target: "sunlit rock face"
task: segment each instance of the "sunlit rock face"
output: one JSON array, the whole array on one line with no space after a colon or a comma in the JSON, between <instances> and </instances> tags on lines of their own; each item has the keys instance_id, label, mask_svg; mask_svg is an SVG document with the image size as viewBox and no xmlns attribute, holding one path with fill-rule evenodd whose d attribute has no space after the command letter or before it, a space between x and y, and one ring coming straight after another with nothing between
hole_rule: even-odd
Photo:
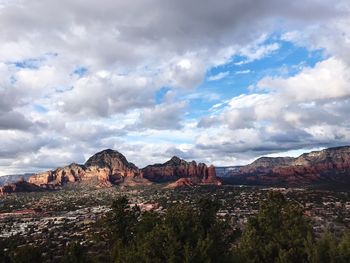
<instances>
[{"instance_id":1,"label":"sunlit rock face","mask_svg":"<svg viewBox=\"0 0 350 263\"><path fill-rule=\"evenodd\" d=\"M83 165L74 163L64 167L36 174L29 177L28 182L31 185L42 188L53 189L69 184L79 183L94 184L99 187L108 187L117 184L121 184L129 186L134 185L148 185L154 182L163 182L170 181L174 182L181 178L189 178L189 180L177 183L181 185L210 184L220 185L221 181L216 176L215 168L212 166L208 167L202 163L197 164L195 161L187 162L177 157L173 157L167 162L163 164L157 164L148 166L141 170L132 163L128 162L124 155L111 149L107 149L96 154L90 157Z\"/></svg>"},{"instance_id":2,"label":"sunlit rock face","mask_svg":"<svg viewBox=\"0 0 350 263\"><path fill-rule=\"evenodd\" d=\"M55 185L62 185L66 183L71 182L73 183L81 180L81 178L85 175L86 171L86 168L82 165L80 165L74 163L62 168L58 168L54 170L41 173L33 175L34 176L29 177L28 182L34 184L38 185L38 186L50 184Z\"/></svg>"},{"instance_id":3,"label":"sunlit rock face","mask_svg":"<svg viewBox=\"0 0 350 263\"><path fill-rule=\"evenodd\" d=\"M310 153L306 153L296 158L284 157L273 158L267 157L260 158L252 163L242 167L235 171L231 172L229 180L233 183L248 184L258 184L267 185L280 184L298 186L302 186L306 184L330 184L334 183L339 184L345 183L350 185L350 147L348 146L331 148L320 151L315 151Z\"/></svg>"},{"instance_id":4,"label":"sunlit rock face","mask_svg":"<svg viewBox=\"0 0 350 263\"><path fill-rule=\"evenodd\" d=\"M95 154L89 158L84 165L81 165L73 163L65 167L41 173L31 176L28 180L28 182L39 186L45 187L49 185L56 186L61 186L68 183L83 182L94 180L97 181L100 186L110 186L120 182L125 177L140 177L141 174L138 168L133 164L127 161L127 159L120 152L108 149Z\"/></svg>"},{"instance_id":5,"label":"sunlit rock face","mask_svg":"<svg viewBox=\"0 0 350 263\"><path fill-rule=\"evenodd\" d=\"M208 167L202 163L197 164L195 161L187 162L175 156L168 161L162 164L156 164L147 166L144 168L142 170L143 177L152 181L157 182L164 182L175 181L182 178L191 178L191 180L183 180L179 181L179 184L185 183L191 181L191 184L221 184L221 182L216 176L215 168L212 166Z\"/></svg>"},{"instance_id":6,"label":"sunlit rock face","mask_svg":"<svg viewBox=\"0 0 350 263\"><path fill-rule=\"evenodd\" d=\"M180 187L192 187L196 185L196 183L191 179L193 178L181 178L176 181L167 185L166 188L171 189L177 188Z\"/></svg>"}]
</instances>

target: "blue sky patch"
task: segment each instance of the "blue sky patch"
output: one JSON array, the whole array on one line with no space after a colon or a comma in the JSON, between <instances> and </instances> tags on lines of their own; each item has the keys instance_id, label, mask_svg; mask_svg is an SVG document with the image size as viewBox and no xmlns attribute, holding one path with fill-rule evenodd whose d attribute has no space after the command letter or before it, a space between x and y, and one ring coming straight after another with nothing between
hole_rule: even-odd
<instances>
[{"instance_id":1,"label":"blue sky patch","mask_svg":"<svg viewBox=\"0 0 350 263\"><path fill-rule=\"evenodd\" d=\"M190 105L192 112L191 117L207 114L209 109L214 105L222 101L228 100L239 95L252 93L248 87L256 85L258 81L267 76L276 76L288 77L296 75L305 67L314 67L316 63L326 59L322 50L315 50L311 51L303 47L297 46L290 42L282 41L278 40L279 49L260 59L245 63L236 63L247 59L241 55L232 57L229 63L210 69L203 84L198 87L198 92L202 92L206 94L211 92L219 95L217 100L209 100L205 97L192 101ZM266 41L265 44L271 42L274 37ZM216 77L221 75L222 78L215 79ZM198 111L193 111L194 107Z\"/></svg>"},{"instance_id":2,"label":"blue sky patch","mask_svg":"<svg viewBox=\"0 0 350 263\"><path fill-rule=\"evenodd\" d=\"M167 93L172 89L168 87L163 87L161 88L160 89L156 91L155 96L155 100L156 104L162 104L160 103L164 102L164 98Z\"/></svg>"},{"instance_id":3,"label":"blue sky patch","mask_svg":"<svg viewBox=\"0 0 350 263\"><path fill-rule=\"evenodd\" d=\"M88 72L88 69L86 67L80 66L82 67L78 67L73 71L73 75L74 74L78 76L81 77L85 76Z\"/></svg>"},{"instance_id":4,"label":"blue sky patch","mask_svg":"<svg viewBox=\"0 0 350 263\"><path fill-rule=\"evenodd\" d=\"M47 108L43 106L38 104L34 104L33 107L36 112L41 113L47 113L48 111L48 109Z\"/></svg>"}]
</instances>

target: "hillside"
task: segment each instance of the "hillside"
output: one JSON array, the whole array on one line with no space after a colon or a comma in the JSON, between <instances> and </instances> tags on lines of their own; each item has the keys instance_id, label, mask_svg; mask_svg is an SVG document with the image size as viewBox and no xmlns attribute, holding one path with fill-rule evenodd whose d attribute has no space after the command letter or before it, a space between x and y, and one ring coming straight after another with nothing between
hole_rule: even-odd
<instances>
[{"instance_id":1,"label":"hillside","mask_svg":"<svg viewBox=\"0 0 350 263\"><path fill-rule=\"evenodd\" d=\"M350 184L350 146L330 148L319 151L314 151L309 153L305 153L296 158L288 157L262 157L250 164L242 167L236 170L230 171L225 182L235 184L279 185L301 186L306 185L329 184Z\"/></svg>"}]
</instances>

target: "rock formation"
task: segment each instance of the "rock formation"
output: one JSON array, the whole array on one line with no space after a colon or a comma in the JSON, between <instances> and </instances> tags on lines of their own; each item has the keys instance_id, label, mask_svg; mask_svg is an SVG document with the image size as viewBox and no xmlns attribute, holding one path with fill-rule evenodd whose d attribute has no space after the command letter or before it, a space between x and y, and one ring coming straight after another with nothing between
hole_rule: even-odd
<instances>
[{"instance_id":1,"label":"rock formation","mask_svg":"<svg viewBox=\"0 0 350 263\"><path fill-rule=\"evenodd\" d=\"M191 178L181 178L176 181L167 185L166 188L171 189L177 188L180 187L185 187L183 186L190 187L194 187L192 186L196 185Z\"/></svg>"},{"instance_id":2,"label":"rock formation","mask_svg":"<svg viewBox=\"0 0 350 263\"><path fill-rule=\"evenodd\" d=\"M182 178L191 178L191 184L214 184L218 185L222 183L216 176L215 168L212 166L208 167L203 163L198 164L194 161L190 162L187 162L175 156L168 161L162 164L156 164L147 166L144 168L142 170L143 177L151 181L156 182L166 182L175 181ZM185 180L180 180L179 184L185 183Z\"/></svg>"},{"instance_id":3,"label":"rock formation","mask_svg":"<svg viewBox=\"0 0 350 263\"><path fill-rule=\"evenodd\" d=\"M117 184L125 186L148 185L154 182L166 182L175 181L181 178L188 178L179 182L178 185L211 184L221 185L221 180L216 177L215 168L212 166L208 167L202 163L197 164L195 161L187 162L177 157L175 157L163 164L150 165L141 170L136 167L133 163L128 162L126 158L120 153L111 149L107 149L92 156L83 164L79 164L73 163L67 166L44 172L33 175L28 178L28 182L23 181L19 183L8 185L0 188L0 192L6 193L22 191L31 191L47 189L56 189L68 184L80 183L78 185L83 185L103 187L108 187Z\"/></svg>"},{"instance_id":4,"label":"rock formation","mask_svg":"<svg viewBox=\"0 0 350 263\"><path fill-rule=\"evenodd\" d=\"M108 149L95 154L89 158L84 165L73 163L65 167L37 174L29 177L28 182L41 187L55 187L64 185L68 183L82 182L93 181L97 181L99 186L110 186L122 182L124 177L141 177L139 169L133 164L128 162L126 158L120 152Z\"/></svg>"},{"instance_id":5,"label":"rock formation","mask_svg":"<svg viewBox=\"0 0 350 263\"><path fill-rule=\"evenodd\" d=\"M80 180L83 175L85 175L86 167L84 166L73 163L63 168L58 168L54 170L50 171L48 171L33 175L33 176L29 177L28 182L39 186L45 186L49 184L53 185L54 186L63 185L69 182L75 182Z\"/></svg>"},{"instance_id":6,"label":"rock formation","mask_svg":"<svg viewBox=\"0 0 350 263\"><path fill-rule=\"evenodd\" d=\"M237 170L231 172L227 181L232 183L245 184L278 185L293 185L297 186L315 184L330 184L335 183L337 184L350 183L350 146L341 147L331 148L320 151L316 151L303 154L297 158L283 157L274 158L266 157L261 158L248 165L244 166Z\"/></svg>"},{"instance_id":7,"label":"rock formation","mask_svg":"<svg viewBox=\"0 0 350 263\"><path fill-rule=\"evenodd\" d=\"M212 165L210 165L207 170L208 171L207 176L203 177L202 180L202 184L210 184L221 185L222 183L222 182L216 175L216 171L214 166Z\"/></svg>"},{"instance_id":8,"label":"rock formation","mask_svg":"<svg viewBox=\"0 0 350 263\"><path fill-rule=\"evenodd\" d=\"M0 187L0 194L6 194L18 192L35 192L44 190L36 185L35 185L23 180L20 180L20 181L13 183L5 184L4 186Z\"/></svg>"}]
</instances>

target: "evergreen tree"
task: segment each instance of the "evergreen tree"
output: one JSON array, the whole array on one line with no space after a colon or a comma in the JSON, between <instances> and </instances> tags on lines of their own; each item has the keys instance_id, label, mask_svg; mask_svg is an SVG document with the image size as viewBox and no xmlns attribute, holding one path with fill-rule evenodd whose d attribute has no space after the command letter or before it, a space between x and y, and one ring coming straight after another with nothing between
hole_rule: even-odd
<instances>
[{"instance_id":1,"label":"evergreen tree","mask_svg":"<svg viewBox=\"0 0 350 263\"><path fill-rule=\"evenodd\" d=\"M169 208L163 218L154 213L146 213L140 216L138 220L134 221L134 225L128 228L134 232L124 234L132 237L127 244L117 240L114 246L114 256L115 262L121 262L126 263L131 262L160 263L167 262L171 263L184 262L230 262L232 233L231 228L216 218L216 213L219 207L217 203L212 202L208 200L202 200L198 205L198 209L194 209L188 205L179 205ZM125 200L118 200L118 202L125 202ZM128 210L124 204L124 209Z\"/></svg>"},{"instance_id":2,"label":"evergreen tree","mask_svg":"<svg viewBox=\"0 0 350 263\"><path fill-rule=\"evenodd\" d=\"M350 262L350 230L347 230L344 234L338 245L337 256L337 262L342 263L346 263Z\"/></svg>"},{"instance_id":3,"label":"evergreen tree","mask_svg":"<svg viewBox=\"0 0 350 263\"><path fill-rule=\"evenodd\" d=\"M12 262L17 263L32 263L34 262L39 263L43 262L40 249L36 247L30 246L24 246L16 249L13 254L12 261Z\"/></svg>"},{"instance_id":4,"label":"evergreen tree","mask_svg":"<svg viewBox=\"0 0 350 263\"><path fill-rule=\"evenodd\" d=\"M126 245L133 237L134 232L136 224L140 215L140 209L136 206L131 208L128 203L128 199L124 196L116 199L112 204L112 212L109 217L108 221L109 227L109 231L111 239L124 245Z\"/></svg>"},{"instance_id":5,"label":"evergreen tree","mask_svg":"<svg viewBox=\"0 0 350 263\"><path fill-rule=\"evenodd\" d=\"M303 211L298 205L287 202L283 194L274 191L269 193L268 199L263 204L257 215L249 219L248 223L241 240L238 251L243 262L294 262L298 263L303 262L307 262L307 257L306 246L308 238L312 235L311 227L303 215Z\"/></svg>"},{"instance_id":6,"label":"evergreen tree","mask_svg":"<svg viewBox=\"0 0 350 263\"><path fill-rule=\"evenodd\" d=\"M89 262L89 257L87 256L87 252L85 248L78 243L74 243L67 247L67 248L64 255L61 260L62 263L85 263Z\"/></svg>"}]
</instances>

